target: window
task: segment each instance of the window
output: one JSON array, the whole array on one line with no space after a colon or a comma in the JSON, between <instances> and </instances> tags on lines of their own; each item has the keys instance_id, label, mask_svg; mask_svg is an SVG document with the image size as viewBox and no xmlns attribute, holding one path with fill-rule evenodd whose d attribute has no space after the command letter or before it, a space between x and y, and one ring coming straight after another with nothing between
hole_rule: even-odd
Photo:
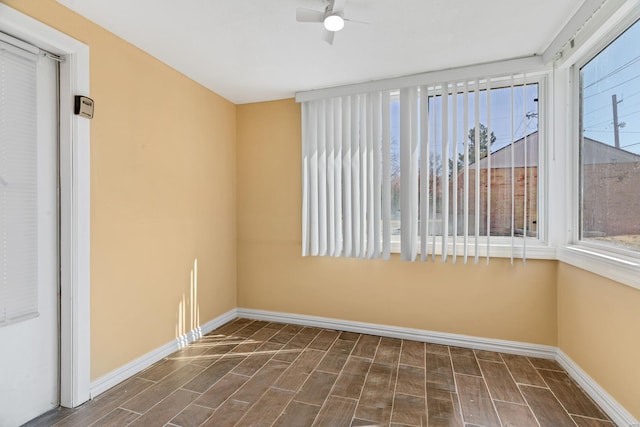
<instances>
[{"instance_id":1,"label":"window","mask_svg":"<svg viewBox=\"0 0 640 427\"><path fill-rule=\"evenodd\" d=\"M580 68L580 145L579 149L580 183L579 196L580 202L579 237L581 241L614 249L630 251L640 251L640 222L637 215L640 209L640 118L640 23L638 21Z\"/></svg>"},{"instance_id":2,"label":"window","mask_svg":"<svg viewBox=\"0 0 640 427\"><path fill-rule=\"evenodd\" d=\"M513 218L515 235L523 237L525 230L528 237L538 237L537 219L539 138L538 126L539 114L539 84L535 80L526 85L503 86L504 82L490 89L488 105L486 88L478 91L478 111L479 161L475 160L476 127L474 123L475 101L476 94L472 91L463 92L460 86L456 92L456 112L453 111L453 94L448 94L448 151L443 162L442 147L442 96L438 89L430 88L429 105L429 127L432 131L433 148L430 153L429 167L436 180L431 176L428 182L429 186L435 188L435 220L430 222L429 235L443 236L443 191L448 192L448 203L447 216L448 236L464 236L464 221L465 147L468 151L467 162L471 181L475 180L474 171L479 168L479 236L511 236ZM391 98L391 178L392 204L391 209L392 235L400 235L401 224L400 217L400 117L399 96ZM475 224L475 186L472 181L467 199L469 203L469 224ZM440 173L445 161L448 165L449 188L445 189Z\"/></svg>"},{"instance_id":3,"label":"window","mask_svg":"<svg viewBox=\"0 0 640 427\"><path fill-rule=\"evenodd\" d=\"M372 258L388 257L390 252L400 252L404 260L426 259L441 255L443 259L472 256L478 261L478 256L526 256L527 240L539 244L541 234L538 210L540 199L538 171L543 142L538 123L541 118L540 101L544 79L544 73L535 75L520 74L478 79L466 79L307 100L302 105L303 151L303 254Z\"/></svg>"}]
</instances>

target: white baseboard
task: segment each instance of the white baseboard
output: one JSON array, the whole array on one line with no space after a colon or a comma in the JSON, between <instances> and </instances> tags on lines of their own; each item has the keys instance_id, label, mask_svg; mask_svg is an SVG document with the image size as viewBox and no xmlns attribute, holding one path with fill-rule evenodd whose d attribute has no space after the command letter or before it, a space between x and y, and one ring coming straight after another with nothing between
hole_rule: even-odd
<instances>
[{"instance_id":1,"label":"white baseboard","mask_svg":"<svg viewBox=\"0 0 640 427\"><path fill-rule=\"evenodd\" d=\"M558 347L557 352L556 360L567 372L586 392L607 414L613 420L615 424L621 427L640 427L640 423L595 381L583 370L566 354Z\"/></svg>"},{"instance_id":2,"label":"white baseboard","mask_svg":"<svg viewBox=\"0 0 640 427\"><path fill-rule=\"evenodd\" d=\"M135 375L146 368L168 356L174 352L184 347L188 344L237 317L237 310L233 309L194 329L164 345L109 373L91 383L90 388L90 397L91 399L113 387L123 381Z\"/></svg>"},{"instance_id":3,"label":"white baseboard","mask_svg":"<svg viewBox=\"0 0 640 427\"><path fill-rule=\"evenodd\" d=\"M459 334L446 333L392 326L312 316L250 309L237 308L237 316L245 318L310 326L382 336L396 338L406 339L418 341L498 352L550 359L556 359L556 347L504 340L483 338Z\"/></svg>"}]
</instances>

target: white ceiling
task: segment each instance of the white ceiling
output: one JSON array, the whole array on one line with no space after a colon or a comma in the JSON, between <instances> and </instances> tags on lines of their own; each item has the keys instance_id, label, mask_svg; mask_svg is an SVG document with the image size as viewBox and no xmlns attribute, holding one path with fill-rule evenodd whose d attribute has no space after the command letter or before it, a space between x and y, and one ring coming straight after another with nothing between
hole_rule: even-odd
<instances>
[{"instance_id":1,"label":"white ceiling","mask_svg":"<svg viewBox=\"0 0 640 427\"><path fill-rule=\"evenodd\" d=\"M112 32L234 103L245 103L293 97L296 92L512 58L542 53L585 0L347 0L344 12L347 18L370 22L366 25L347 21L345 29L338 33L332 46L322 41L323 24L296 23L295 16L298 6L323 10L323 0L57 0L73 10Z\"/></svg>"}]
</instances>

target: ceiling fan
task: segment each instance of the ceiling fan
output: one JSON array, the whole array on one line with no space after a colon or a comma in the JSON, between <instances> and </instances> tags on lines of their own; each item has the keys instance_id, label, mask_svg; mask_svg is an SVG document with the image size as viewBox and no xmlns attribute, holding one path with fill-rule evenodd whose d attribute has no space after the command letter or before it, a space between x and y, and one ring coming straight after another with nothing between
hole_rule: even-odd
<instances>
[{"instance_id":1,"label":"ceiling fan","mask_svg":"<svg viewBox=\"0 0 640 427\"><path fill-rule=\"evenodd\" d=\"M365 23L344 18L344 5L347 0L323 0L325 7L325 11L320 11L304 8L298 8L296 12L296 20L300 22L323 23L325 30L323 36L323 40L332 45L335 37L335 33L343 29L346 21Z\"/></svg>"}]
</instances>

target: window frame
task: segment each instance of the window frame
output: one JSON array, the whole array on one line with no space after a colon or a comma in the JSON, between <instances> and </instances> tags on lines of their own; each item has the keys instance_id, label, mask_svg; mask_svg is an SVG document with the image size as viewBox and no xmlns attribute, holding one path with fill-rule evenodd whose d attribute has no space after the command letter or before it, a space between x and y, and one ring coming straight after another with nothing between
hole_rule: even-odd
<instances>
[{"instance_id":1,"label":"window frame","mask_svg":"<svg viewBox=\"0 0 640 427\"><path fill-rule=\"evenodd\" d=\"M640 250L636 251L611 244L581 240L581 196L582 186L580 148L582 134L580 130L582 110L580 70L634 24L640 25L640 4L628 13L605 24L599 33L593 34L587 41L581 53L567 64L566 89L568 98L556 97L555 102L560 103L564 101L570 106L570 116L564 133L570 142L569 146L565 153L568 167L565 173L566 191L570 205L564 214L567 225L567 235L565 244L558 246L558 260L635 288L640 289Z\"/></svg>"}]
</instances>

